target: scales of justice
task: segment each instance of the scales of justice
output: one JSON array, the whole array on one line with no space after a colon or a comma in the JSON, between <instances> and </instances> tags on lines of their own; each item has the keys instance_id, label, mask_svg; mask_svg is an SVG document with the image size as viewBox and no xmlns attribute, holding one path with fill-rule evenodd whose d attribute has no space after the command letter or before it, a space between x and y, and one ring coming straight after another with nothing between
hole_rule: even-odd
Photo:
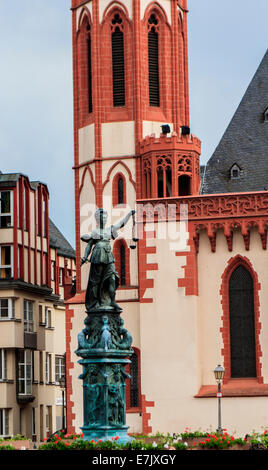
<instances>
[{"instance_id":1,"label":"scales of justice","mask_svg":"<svg viewBox=\"0 0 268 470\"><path fill-rule=\"evenodd\" d=\"M132 218L132 243L129 248L135 249L138 239L135 235L135 210L130 211L119 223L106 227L108 213L103 209L99 208L95 214L97 226L89 235L82 235L81 240L87 243L81 263L91 262L85 299L86 315L84 322L84 328L78 335L78 347L75 352L81 359L77 362L83 366L83 371L79 378L83 380L83 410L84 422L81 428L84 434L84 440L110 440L118 435L118 442L125 443L133 440L127 433L128 427L126 423L126 379L131 377L125 371L125 366L131 362L130 358L133 353L132 346L132 336L124 326L124 322L121 316L122 309L115 301L116 291L119 284L119 277L115 267L115 260L111 248L110 241L117 238L119 230Z\"/></svg>"}]
</instances>

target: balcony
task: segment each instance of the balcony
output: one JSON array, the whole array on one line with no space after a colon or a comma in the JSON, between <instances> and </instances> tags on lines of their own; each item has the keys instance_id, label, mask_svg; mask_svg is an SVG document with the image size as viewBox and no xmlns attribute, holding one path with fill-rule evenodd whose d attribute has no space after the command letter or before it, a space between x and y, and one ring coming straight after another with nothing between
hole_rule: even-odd
<instances>
[{"instance_id":1,"label":"balcony","mask_svg":"<svg viewBox=\"0 0 268 470\"><path fill-rule=\"evenodd\" d=\"M30 332L24 331L24 348L27 349L37 349L37 333L33 332Z\"/></svg>"}]
</instances>

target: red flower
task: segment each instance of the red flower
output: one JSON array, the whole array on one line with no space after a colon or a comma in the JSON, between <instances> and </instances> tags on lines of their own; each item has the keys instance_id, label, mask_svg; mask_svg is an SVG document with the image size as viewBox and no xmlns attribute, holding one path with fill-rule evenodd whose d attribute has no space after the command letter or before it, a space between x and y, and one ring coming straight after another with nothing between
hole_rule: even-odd
<instances>
[{"instance_id":1,"label":"red flower","mask_svg":"<svg viewBox=\"0 0 268 470\"><path fill-rule=\"evenodd\" d=\"M65 446L69 446L69 443L67 442L65 442Z\"/></svg>"},{"instance_id":2,"label":"red flower","mask_svg":"<svg viewBox=\"0 0 268 470\"><path fill-rule=\"evenodd\" d=\"M58 441L56 439L55 444L58 444Z\"/></svg>"},{"instance_id":3,"label":"red flower","mask_svg":"<svg viewBox=\"0 0 268 470\"><path fill-rule=\"evenodd\" d=\"M61 432L64 434L65 432L64 428Z\"/></svg>"},{"instance_id":4,"label":"red flower","mask_svg":"<svg viewBox=\"0 0 268 470\"><path fill-rule=\"evenodd\" d=\"M119 438L119 436L117 436L116 435L115 440L118 440Z\"/></svg>"},{"instance_id":5,"label":"red flower","mask_svg":"<svg viewBox=\"0 0 268 470\"><path fill-rule=\"evenodd\" d=\"M233 441L234 440L234 436L231 436L231 440Z\"/></svg>"},{"instance_id":6,"label":"red flower","mask_svg":"<svg viewBox=\"0 0 268 470\"><path fill-rule=\"evenodd\" d=\"M81 438L83 438L84 437L84 433L81 433Z\"/></svg>"}]
</instances>

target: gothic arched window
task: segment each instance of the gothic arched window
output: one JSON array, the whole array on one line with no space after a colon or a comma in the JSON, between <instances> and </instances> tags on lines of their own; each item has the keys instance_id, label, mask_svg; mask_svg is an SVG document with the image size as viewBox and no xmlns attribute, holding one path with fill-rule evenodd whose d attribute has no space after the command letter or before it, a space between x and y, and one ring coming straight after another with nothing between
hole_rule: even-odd
<instances>
[{"instance_id":1,"label":"gothic arched window","mask_svg":"<svg viewBox=\"0 0 268 470\"><path fill-rule=\"evenodd\" d=\"M113 179L112 187L113 201L113 206L122 205L122 204L126 204L126 180L123 174L121 173L117 173Z\"/></svg>"},{"instance_id":2,"label":"gothic arched window","mask_svg":"<svg viewBox=\"0 0 268 470\"><path fill-rule=\"evenodd\" d=\"M172 163L170 158L166 156L162 156L157 159L157 195L159 198L166 197L171 197L172 195Z\"/></svg>"},{"instance_id":3,"label":"gothic arched window","mask_svg":"<svg viewBox=\"0 0 268 470\"><path fill-rule=\"evenodd\" d=\"M120 284L121 286L125 286L126 284L126 252L125 245L122 243L120 247Z\"/></svg>"},{"instance_id":4,"label":"gothic arched window","mask_svg":"<svg viewBox=\"0 0 268 470\"><path fill-rule=\"evenodd\" d=\"M88 25L87 30L88 34L87 41L87 54L88 74L88 109L89 113L91 113L93 109L92 102L92 68L91 49L91 30L90 25Z\"/></svg>"},{"instance_id":5,"label":"gothic arched window","mask_svg":"<svg viewBox=\"0 0 268 470\"><path fill-rule=\"evenodd\" d=\"M124 204L125 197L124 196L124 181L122 177L120 176L119 175L117 186L118 184L118 204Z\"/></svg>"},{"instance_id":6,"label":"gothic arched window","mask_svg":"<svg viewBox=\"0 0 268 470\"><path fill-rule=\"evenodd\" d=\"M118 13L116 13L113 18L111 23L112 37L112 59L113 81L113 107L121 106L125 106L125 76L124 53L124 41L123 24L122 19Z\"/></svg>"},{"instance_id":7,"label":"gothic arched window","mask_svg":"<svg viewBox=\"0 0 268 470\"><path fill-rule=\"evenodd\" d=\"M148 21L148 58L149 80L149 102L150 106L160 107L160 98L159 75L159 22L156 16L152 13Z\"/></svg>"},{"instance_id":8,"label":"gothic arched window","mask_svg":"<svg viewBox=\"0 0 268 470\"><path fill-rule=\"evenodd\" d=\"M254 291L253 280L249 271L243 265L239 265L231 274L229 282L229 304L230 326L230 339L231 361L231 378L237 378L256 377L256 358L255 333Z\"/></svg>"},{"instance_id":9,"label":"gothic arched window","mask_svg":"<svg viewBox=\"0 0 268 470\"><path fill-rule=\"evenodd\" d=\"M186 196L191 194L191 180L190 176L186 175L180 175L178 179L179 195L180 196Z\"/></svg>"},{"instance_id":10,"label":"gothic arched window","mask_svg":"<svg viewBox=\"0 0 268 470\"><path fill-rule=\"evenodd\" d=\"M139 402L139 369L138 371L139 364L138 357L135 351L131 357L130 372L131 377L130 382L130 407L139 407L140 403Z\"/></svg>"}]
</instances>

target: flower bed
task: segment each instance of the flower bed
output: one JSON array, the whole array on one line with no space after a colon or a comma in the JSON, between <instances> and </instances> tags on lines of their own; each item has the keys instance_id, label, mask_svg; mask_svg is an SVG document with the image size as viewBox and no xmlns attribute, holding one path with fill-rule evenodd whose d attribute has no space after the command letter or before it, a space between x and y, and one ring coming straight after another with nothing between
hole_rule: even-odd
<instances>
[{"instance_id":1,"label":"flower bed","mask_svg":"<svg viewBox=\"0 0 268 470\"><path fill-rule=\"evenodd\" d=\"M209 432L191 431L187 428L183 433L170 435L158 434L151 436L133 434L134 440L127 444L122 444L118 443L119 437L112 438L110 441L92 440L91 441L83 440L83 434L68 434L63 431L55 435L48 443L47 440L39 446L39 450L175 450L235 450L268 449L268 433L266 430L261 434L254 433L250 436L244 437L236 437L224 430L222 434L215 432Z\"/></svg>"}]
</instances>

